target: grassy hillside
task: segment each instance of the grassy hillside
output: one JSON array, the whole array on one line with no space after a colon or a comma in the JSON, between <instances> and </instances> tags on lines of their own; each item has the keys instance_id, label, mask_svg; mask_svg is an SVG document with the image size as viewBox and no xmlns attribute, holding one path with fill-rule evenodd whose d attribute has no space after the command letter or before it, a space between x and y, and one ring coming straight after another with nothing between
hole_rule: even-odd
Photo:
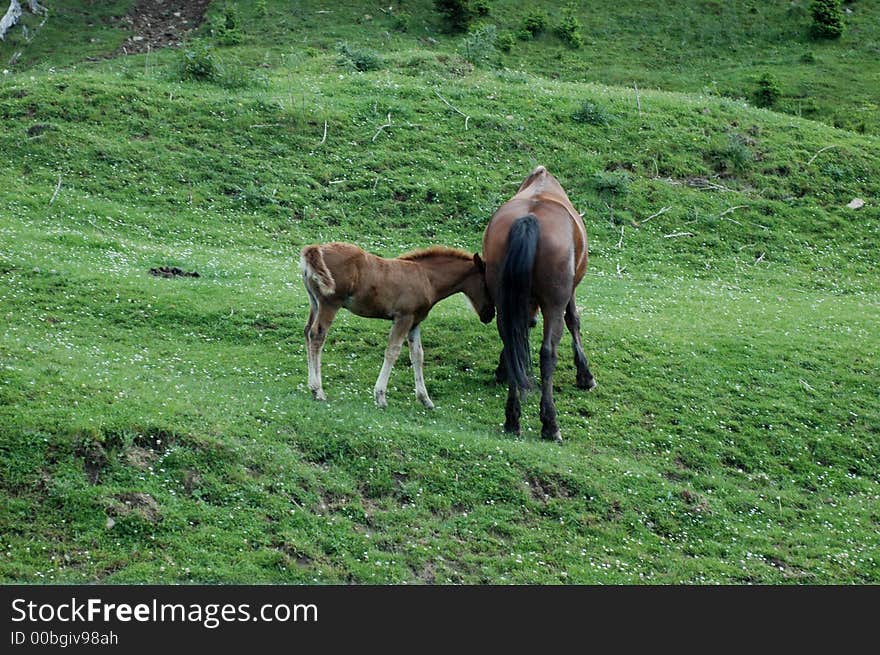
<instances>
[{"instance_id":1,"label":"grassy hillside","mask_svg":"<svg viewBox=\"0 0 880 655\"><path fill-rule=\"evenodd\" d=\"M653 37L630 36L631 50L610 24L636 36L641 23L584 8L585 48L573 52L551 33L477 67L462 57L461 36L444 34L429 2L409 2L389 15L371 3L268 3L265 17L241 3L242 45L201 47L83 63L41 31L44 51L4 76L0 88L0 365L0 578L6 581L103 582L878 583L878 356L880 139L705 91L704 72L727 60L728 82L747 79L772 43L780 78L816 81L829 105L845 69L857 78L853 89L875 89L876 69L864 66L879 10L872 2L853 2L852 26L842 42L809 46L827 69L802 72L784 57L808 45L779 14L760 3L736 3L742 22L673 44L693 59L654 57ZM324 359L326 405L309 399L302 332L307 306L296 263L304 243L343 238L385 256L437 242L477 250L487 218L538 162L556 174L585 218L591 245L590 272L578 290L586 350L600 386L589 395L575 389L573 363L564 355L556 378L563 446L540 441L536 397L526 403L522 438L501 432L505 390L490 383L499 345L494 326L482 326L461 296L440 303L423 326L426 380L437 410L428 412L415 400L405 355L392 373L387 411L373 407L371 390L382 361L388 325L342 313L330 333ZM709 3L681 2L682 12L639 13L644 27L663 34L663 21L710 19ZM524 18L514 3L497 1L489 19L511 31ZM199 272L199 278L165 279L148 274L159 265ZM201 63L209 79L182 81L186 61ZM353 64L375 58L376 69L359 73ZM876 109L864 113L867 133L877 124ZM621 50L609 50L595 34L608 34ZM73 33L86 39L93 27L85 21Z\"/></svg>"}]
</instances>

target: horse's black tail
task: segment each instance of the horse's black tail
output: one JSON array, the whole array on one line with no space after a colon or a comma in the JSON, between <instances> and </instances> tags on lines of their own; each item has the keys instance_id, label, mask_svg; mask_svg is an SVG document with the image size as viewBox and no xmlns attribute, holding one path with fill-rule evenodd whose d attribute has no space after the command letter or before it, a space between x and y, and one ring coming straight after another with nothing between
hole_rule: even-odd
<instances>
[{"instance_id":1,"label":"horse's black tail","mask_svg":"<svg viewBox=\"0 0 880 655\"><path fill-rule=\"evenodd\" d=\"M532 272L539 236L539 224L535 215L529 214L516 220L510 229L506 256L502 265L498 296L498 317L499 331L504 345L503 352L509 381L519 389L527 390L532 387L532 366L530 353L529 336Z\"/></svg>"}]
</instances>

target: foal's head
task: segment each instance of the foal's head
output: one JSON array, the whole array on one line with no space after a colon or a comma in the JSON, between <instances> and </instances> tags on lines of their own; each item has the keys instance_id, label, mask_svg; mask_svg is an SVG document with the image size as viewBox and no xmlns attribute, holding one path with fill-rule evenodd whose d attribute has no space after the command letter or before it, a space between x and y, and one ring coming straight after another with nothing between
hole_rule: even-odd
<instances>
[{"instance_id":1,"label":"foal's head","mask_svg":"<svg viewBox=\"0 0 880 655\"><path fill-rule=\"evenodd\" d=\"M473 254L474 271L468 275L465 279L462 290L467 296L482 322L487 323L491 322L495 316L495 306L488 288L485 275L485 265L479 254Z\"/></svg>"}]
</instances>

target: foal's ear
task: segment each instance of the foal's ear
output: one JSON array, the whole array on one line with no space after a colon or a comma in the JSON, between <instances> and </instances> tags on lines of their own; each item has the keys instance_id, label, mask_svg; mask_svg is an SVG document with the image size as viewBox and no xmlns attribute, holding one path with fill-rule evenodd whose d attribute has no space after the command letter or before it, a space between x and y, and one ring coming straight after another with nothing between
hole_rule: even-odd
<instances>
[{"instance_id":1,"label":"foal's ear","mask_svg":"<svg viewBox=\"0 0 880 655\"><path fill-rule=\"evenodd\" d=\"M473 260L478 269L481 273L485 273L485 263L477 252L473 256Z\"/></svg>"}]
</instances>

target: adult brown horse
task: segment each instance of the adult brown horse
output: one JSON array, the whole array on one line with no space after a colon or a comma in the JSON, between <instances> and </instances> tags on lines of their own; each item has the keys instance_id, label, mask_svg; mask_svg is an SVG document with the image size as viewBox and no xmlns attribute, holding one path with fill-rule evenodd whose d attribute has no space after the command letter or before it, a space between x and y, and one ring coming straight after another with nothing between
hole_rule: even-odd
<instances>
[{"instance_id":1,"label":"adult brown horse","mask_svg":"<svg viewBox=\"0 0 880 655\"><path fill-rule=\"evenodd\" d=\"M596 386L581 344L579 317L575 301L575 289L585 274L588 256L586 231L582 220L559 183L543 166L538 166L524 181L515 195L496 211L485 230L483 238L483 255L486 267L486 279L497 310L497 323L503 346L496 376L499 382L508 381L505 430L516 433L520 432L521 393L531 388L532 368L529 345L529 329L536 324L536 316L539 308L543 317L543 340L540 352L542 438L561 441L553 395L552 380L557 361L557 349L565 324L572 335L577 387L589 390Z\"/></svg>"},{"instance_id":2,"label":"adult brown horse","mask_svg":"<svg viewBox=\"0 0 880 655\"><path fill-rule=\"evenodd\" d=\"M391 370L400 352L404 339L408 338L417 398L430 410L434 407L426 389L422 370L423 352L420 336L420 325L434 305L446 297L462 291L467 296L483 323L491 322L495 312L485 281L485 267L479 255L440 246L414 251L390 260L370 254L353 244L334 242L302 248L300 266L310 305L310 311L305 330L308 355L308 384L316 399L325 400L321 377L321 356L326 335L339 309L344 307L358 316L387 319L393 321L383 366L374 388L374 400L381 407L387 406L386 391Z\"/></svg>"}]
</instances>

